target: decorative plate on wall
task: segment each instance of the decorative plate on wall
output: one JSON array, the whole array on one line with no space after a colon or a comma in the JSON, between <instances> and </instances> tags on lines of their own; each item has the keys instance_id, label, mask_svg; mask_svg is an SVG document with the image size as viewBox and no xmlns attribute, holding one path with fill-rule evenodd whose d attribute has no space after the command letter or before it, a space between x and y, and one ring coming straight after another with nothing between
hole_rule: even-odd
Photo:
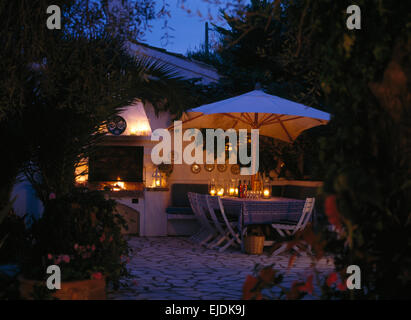
<instances>
[{"instance_id":1,"label":"decorative plate on wall","mask_svg":"<svg viewBox=\"0 0 411 320\"><path fill-rule=\"evenodd\" d=\"M240 172L240 166L237 164L235 164L231 166L231 173L234 175L238 175Z\"/></svg>"},{"instance_id":2,"label":"decorative plate on wall","mask_svg":"<svg viewBox=\"0 0 411 320\"><path fill-rule=\"evenodd\" d=\"M204 167L207 172L212 172L214 170L215 164L205 164Z\"/></svg>"},{"instance_id":3,"label":"decorative plate on wall","mask_svg":"<svg viewBox=\"0 0 411 320\"><path fill-rule=\"evenodd\" d=\"M119 116L115 116L109 120L107 124L107 128L110 133L114 135L120 135L126 130L127 126L126 120L123 117Z\"/></svg>"},{"instance_id":4,"label":"decorative plate on wall","mask_svg":"<svg viewBox=\"0 0 411 320\"><path fill-rule=\"evenodd\" d=\"M227 165L225 164L217 164L217 168L219 172L225 172L227 169Z\"/></svg>"},{"instance_id":5,"label":"decorative plate on wall","mask_svg":"<svg viewBox=\"0 0 411 320\"><path fill-rule=\"evenodd\" d=\"M198 174L201 170L201 166L195 163L191 165L191 172L195 174Z\"/></svg>"}]
</instances>

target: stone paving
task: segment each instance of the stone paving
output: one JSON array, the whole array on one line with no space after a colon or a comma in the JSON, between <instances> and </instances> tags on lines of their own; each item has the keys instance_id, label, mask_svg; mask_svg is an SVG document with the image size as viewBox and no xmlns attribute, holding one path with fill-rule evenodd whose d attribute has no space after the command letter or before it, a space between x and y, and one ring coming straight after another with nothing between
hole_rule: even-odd
<instances>
[{"instance_id":1,"label":"stone paving","mask_svg":"<svg viewBox=\"0 0 411 320\"><path fill-rule=\"evenodd\" d=\"M180 237L130 237L129 244L133 251L128 267L131 274L131 278L123 280L128 284L128 288L123 288L115 292L109 292L108 299L136 300L240 300L242 295L242 286L247 275L252 274L255 264L269 265L275 263L276 267L286 271L289 259L287 255L271 257L266 254L260 255L248 255L234 249L229 249L221 253L215 250L205 248L191 242L188 238ZM295 265L285 277L284 285L288 286L294 281L306 276L310 270L310 258L301 256L295 260ZM330 273L333 267L331 259L323 259L316 268L322 272Z\"/></svg>"}]
</instances>

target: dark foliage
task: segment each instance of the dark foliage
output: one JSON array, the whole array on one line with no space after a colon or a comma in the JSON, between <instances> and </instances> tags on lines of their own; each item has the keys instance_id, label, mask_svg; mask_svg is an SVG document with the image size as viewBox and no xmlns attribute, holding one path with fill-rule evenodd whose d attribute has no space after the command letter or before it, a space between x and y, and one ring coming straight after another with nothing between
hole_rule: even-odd
<instances>
[{"instance_id":1,"label":"dark foliage","mask_svg":"<svg viewBox=\"0 0 411 320\"><path fill-rule=\"evenodd\" d=\"M48 265L57 264L62 268L62 281L90 279L93 273L100 272L118 288L120 278L127 275L126 263L129 252L128 245L121 233L121 228L126 226L124 219L115 211L115 200L105 200L103 195L98 192L85 192L73 190L70 195L49 201L41 219L34 221L28 232L28 245L26 254L22 264L22 270L25 277L33 279L44 279L47 275L45 271ZM64 260L63 255L70 258L68 262Z\"/></svg>"}]
</instances>

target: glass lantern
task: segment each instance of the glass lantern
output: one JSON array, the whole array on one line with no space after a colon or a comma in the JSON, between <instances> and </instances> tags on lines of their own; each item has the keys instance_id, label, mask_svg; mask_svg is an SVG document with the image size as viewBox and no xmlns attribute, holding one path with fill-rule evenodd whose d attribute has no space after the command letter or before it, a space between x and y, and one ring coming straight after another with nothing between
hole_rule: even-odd
<instances>
[{"instance_id":1,"label":"glass lantern","mask_svg":"<svg viewBox=\"0 0 411 320\"><path fill-rule=\"evenodd\" d=\"M153 178L153 187L157 188L161 188L163 184L162 174L161 173L157 167L152 176Z\"/></svg>"}]
</instances>

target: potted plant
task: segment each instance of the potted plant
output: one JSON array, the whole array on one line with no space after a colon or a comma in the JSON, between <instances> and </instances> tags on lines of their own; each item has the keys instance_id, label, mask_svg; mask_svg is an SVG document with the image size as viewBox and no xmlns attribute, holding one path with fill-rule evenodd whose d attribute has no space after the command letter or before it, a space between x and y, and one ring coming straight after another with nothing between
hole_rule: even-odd
<instances>
[{"instance_id":1,"label":"potted plant","mask_svg":"<svg viewBox=\"0 0 411 320\"><path fill-rule=\"evenodd\" d=\"M35 298L39 292L50 292L46 287L46 280L50 275L45 272L49 265L59 265L61 272L61 289L53 292L52 297L62 299L105 299L106 282L112 285L115 289L119 287L121 277L128 275L126 267L126 260L129 253L129 249L126 241L121 234L121 227L127 227L123 218L115 212L115 200L106 200L100 192L82 192L76 191L66 196L50 200L46 205L43 215L39 220L33 222L28 231L27 239L29 243L29 249L21 264L22 272L20 279L20 293L23 298Z\"/></svg>"},{"instance_id":2,"label":"potted plant","mask_svg":"<svg viewBox=\"0 0 411 320\"><path fill-rule=\"evenodd\" d=\"M246 253L251 254L262 254L263 252L265 237L261 226L259 225L249 226L250 231L247 234L244 240L244 245Z\"/></svg>"}]
</instances>

